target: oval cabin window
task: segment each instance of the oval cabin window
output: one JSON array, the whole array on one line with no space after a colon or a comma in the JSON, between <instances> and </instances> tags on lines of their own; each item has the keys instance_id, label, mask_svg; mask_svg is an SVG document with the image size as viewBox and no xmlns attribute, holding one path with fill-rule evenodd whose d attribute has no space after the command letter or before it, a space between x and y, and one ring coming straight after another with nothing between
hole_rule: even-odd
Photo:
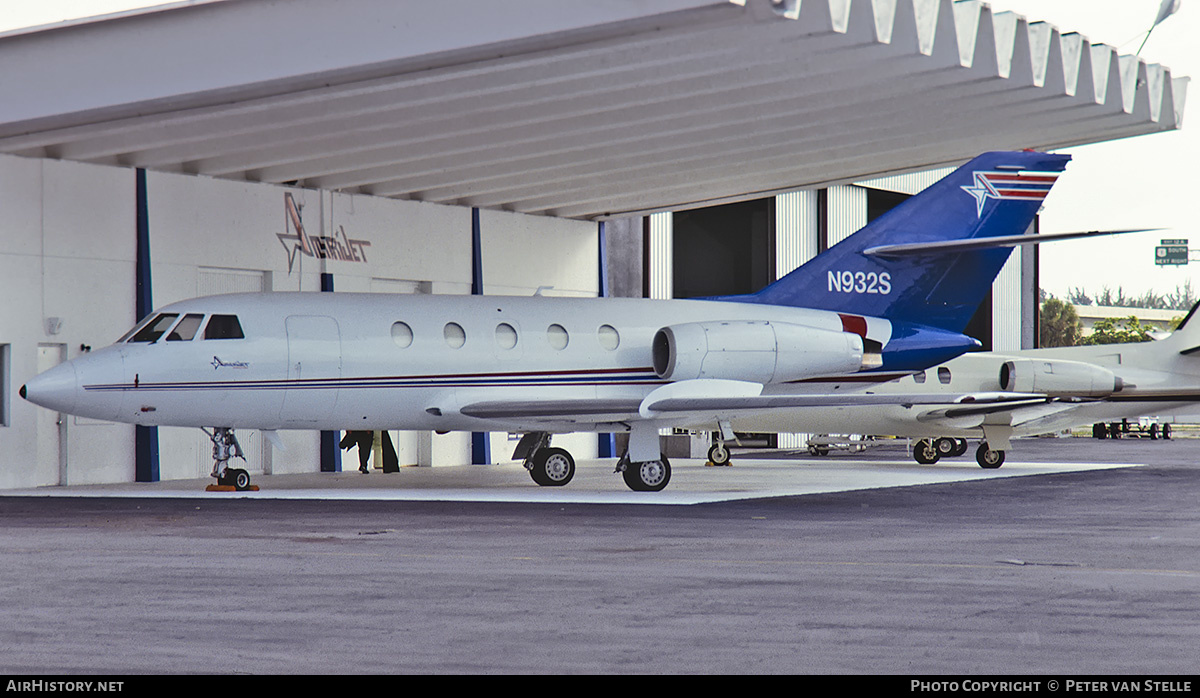
<instances>
[{"instance_id":1,"label":"oval cabin window","mask_svg":"<svg viewBox=\"0 0 1200 698\"><path fill-rule=\"evenodd\" d=\"M444 328L444 337L448 346L455 349L460 348L465 344L465 331L459 324L451 322L446 324Z\"/></svg>"},{"instance_id":2,"label":"oval cabin window","mask_svg":"<svg viewBox=\"0 0 1200 698\"><path fill-rule=\"evenodd\" d=\"M558 350L565 349L569 342L569 336L567 330L562 326L558 324L551 324L547 330L547 338L550 345L553 349Z\"/></svg>"},{"instance_id":3,"label":"oval cabin window","mask_svg":"<svg viewBox=\"0 0 1200 698\"><path fill-rule=\"evenodd\" d=\"M514 327L506 323L502 323L497 325L495 333L498 346L503 349L508 350L513 349L516 345L518 340L517 333Z\"/></svg>"},{"instance_id":4,"label":"oval cabin window","mask_svg":"<svg viewBox=\"0 0 1200 698\"><path fill-rule=\"evenodd\" d=\"M611 351L616 349L619 345L620 340L618 331L613 327L609 325L601 325L598 330L598 340L600 345L603 349Z\"/></svg>"},{"instance_id":5,"label":"oval cabin window","mask_svg":"<svg viewBox=\"0 0 1200 698\"><path fill-rule=\"evenodd\" d=\"M413 333L411 327L403 322L396 322L392 325L391 332L393 340L398 347L403 348L408 348L413 343Z\"/></svg>"}]
</instances>

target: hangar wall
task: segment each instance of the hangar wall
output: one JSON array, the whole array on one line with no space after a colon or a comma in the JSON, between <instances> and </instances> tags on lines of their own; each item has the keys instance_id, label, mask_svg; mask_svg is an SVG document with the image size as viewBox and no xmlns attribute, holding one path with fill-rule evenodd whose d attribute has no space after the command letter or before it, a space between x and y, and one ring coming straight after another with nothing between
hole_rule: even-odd
<instances>
[{"instance_id":1,"label":"hangar wall","mask_svg":"<svg viewBox=\"0 0 1200 698\"><path fill-rule=\"evenodd\" d=\"M75 484L133 480L133 427L71 417L58 422L58 416L15 397L15 391L31 376L63 360L78 357L84 345L101 346L117 338L134 322L135 252L134 171L54 161L0 156L0 237L6 242L0 249L0 294L6 300L0 315L0 345L6 345L3 370L7 409L0 431L0 453L4 453L0 487L9 488L58 483L67 479Z\"/></svg>"},{"instance_id":2,"label":"hangar wall","mask_svg":"<svg viewBox=\"0 0 1200 698\"><path fill-rule=\"evenodd\" d=\"M8 301L0 318L0 452L6 454L0 472L0 488L132 481L134 477L134 427L71 417L58 424L56 415L13 396L23 382L52 365L113 341L135 323L136 246L135 171L130 169L0 155L0 236L8 242L0 251L0 292ZM335 292L471 293L473 276L472 212L469 208L152 172L146 173L153 302L156 307L195 296L238 291L320 291L322 274L332 274ZM479 215L484 293L531 295L541 286L548 295L596 296L599 289L598 224L486 210ZM252 473L281 473L319 471L319 435L315 432L280 432L287 450L278 453L258 432L238 432ZM210 442L198 429L159 428L160 479L206 477L212 468ZM470 464L470 434L393 433L402 464ZM594 434L555 439L583 457L596 453ZM507 460L512 448L507 434L491 434L491 462ZM300 236L308 236L309 249L325 249L324 257L304 253Z\"/></svg>"}]
</instances>

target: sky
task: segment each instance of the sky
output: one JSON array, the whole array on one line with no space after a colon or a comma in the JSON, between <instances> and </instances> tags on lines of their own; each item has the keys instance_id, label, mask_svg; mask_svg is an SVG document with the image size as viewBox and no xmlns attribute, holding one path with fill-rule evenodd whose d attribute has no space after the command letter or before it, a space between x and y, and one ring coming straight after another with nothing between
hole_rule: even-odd
<instances>
[{"instance_id":1,"label":"sky","mask_svg":"<svg viewBox=\"0 0 1200 698\"><path fill-rule=\"evenodd\" d=\"M1154 264L1154 248L1161 239L1188 239L1200 259L1200 192L1194 190L1200 179L1191 163L1200 162L1200 115L1186 116L1180 130L1063 150L1075 158L1044 203L1041 226L1043 232L1136 228L1164 228L1157 231L1129 234L1098 240L1060 242L1041 246L1041 287L1061 298L1077 287L1093 295L1105 288L1136 296L1148 291L1166 294L1189 282L1200 294L1200 261L1182 267L1160 267ZM1013 11L1030 19L1049 22L1063 31L1077 31L1095 43L1106 43L1122 54L1136 54L1160 6L1162 0L988 0L994 11ZM1174 76L1200 76L1200 12L1200 0L1181 0L1179 10L1155 28L1139 55L1148 62L1166 65ZM0 0L0 31L160 4L152 0ZM1200 86L1192 84L1193 100L1200 102Z\"/></svg>"}]
</instances>

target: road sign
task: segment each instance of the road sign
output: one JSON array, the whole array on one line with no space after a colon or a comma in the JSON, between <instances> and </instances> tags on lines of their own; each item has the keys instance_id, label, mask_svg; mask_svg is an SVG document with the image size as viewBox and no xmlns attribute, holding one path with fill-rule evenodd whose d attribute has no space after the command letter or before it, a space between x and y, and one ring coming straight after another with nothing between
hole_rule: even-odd
<instances>
[{"instance_id":1,"label":"road sign","mask_svg":"<svg viewBox=\"0 0 1200 698\"><path fill-rule=\"evenodd\" d=\"M1187 239L1164 239L1159 246L1155 247L1155 264L1160 266L1173 265L1184 265L1188 264L1189 251Z\"/></svg>"}]
</instances>

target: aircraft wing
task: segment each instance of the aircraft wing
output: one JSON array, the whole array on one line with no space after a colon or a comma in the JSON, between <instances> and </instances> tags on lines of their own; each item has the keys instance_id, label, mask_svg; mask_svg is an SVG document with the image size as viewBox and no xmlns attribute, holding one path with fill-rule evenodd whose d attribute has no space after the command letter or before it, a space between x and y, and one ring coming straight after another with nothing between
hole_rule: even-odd
<instances>
[{"instance_id":1,"label":"aircraft wing","mask_svg":"<svg viewBox=\"0 0 1200 698\"><path fill-rule=\"evenodd\" d=\"M653 391L643 399L557 399L510 401L486 400L468 402L458 409L461 414L472 417L503 421L526 420L534 421L613 422L646 419L679 420L693 416L708 415L729 419L766 411L897 405L906 407L927 406L938 408L929 413L951 418L988 413L1044 404L1052 400L1047 395L1003 392L964 394L928 393L849 393L761 394L762 385L737 381L701 379L670 384Z\"/></svg>"}]
</instances>

